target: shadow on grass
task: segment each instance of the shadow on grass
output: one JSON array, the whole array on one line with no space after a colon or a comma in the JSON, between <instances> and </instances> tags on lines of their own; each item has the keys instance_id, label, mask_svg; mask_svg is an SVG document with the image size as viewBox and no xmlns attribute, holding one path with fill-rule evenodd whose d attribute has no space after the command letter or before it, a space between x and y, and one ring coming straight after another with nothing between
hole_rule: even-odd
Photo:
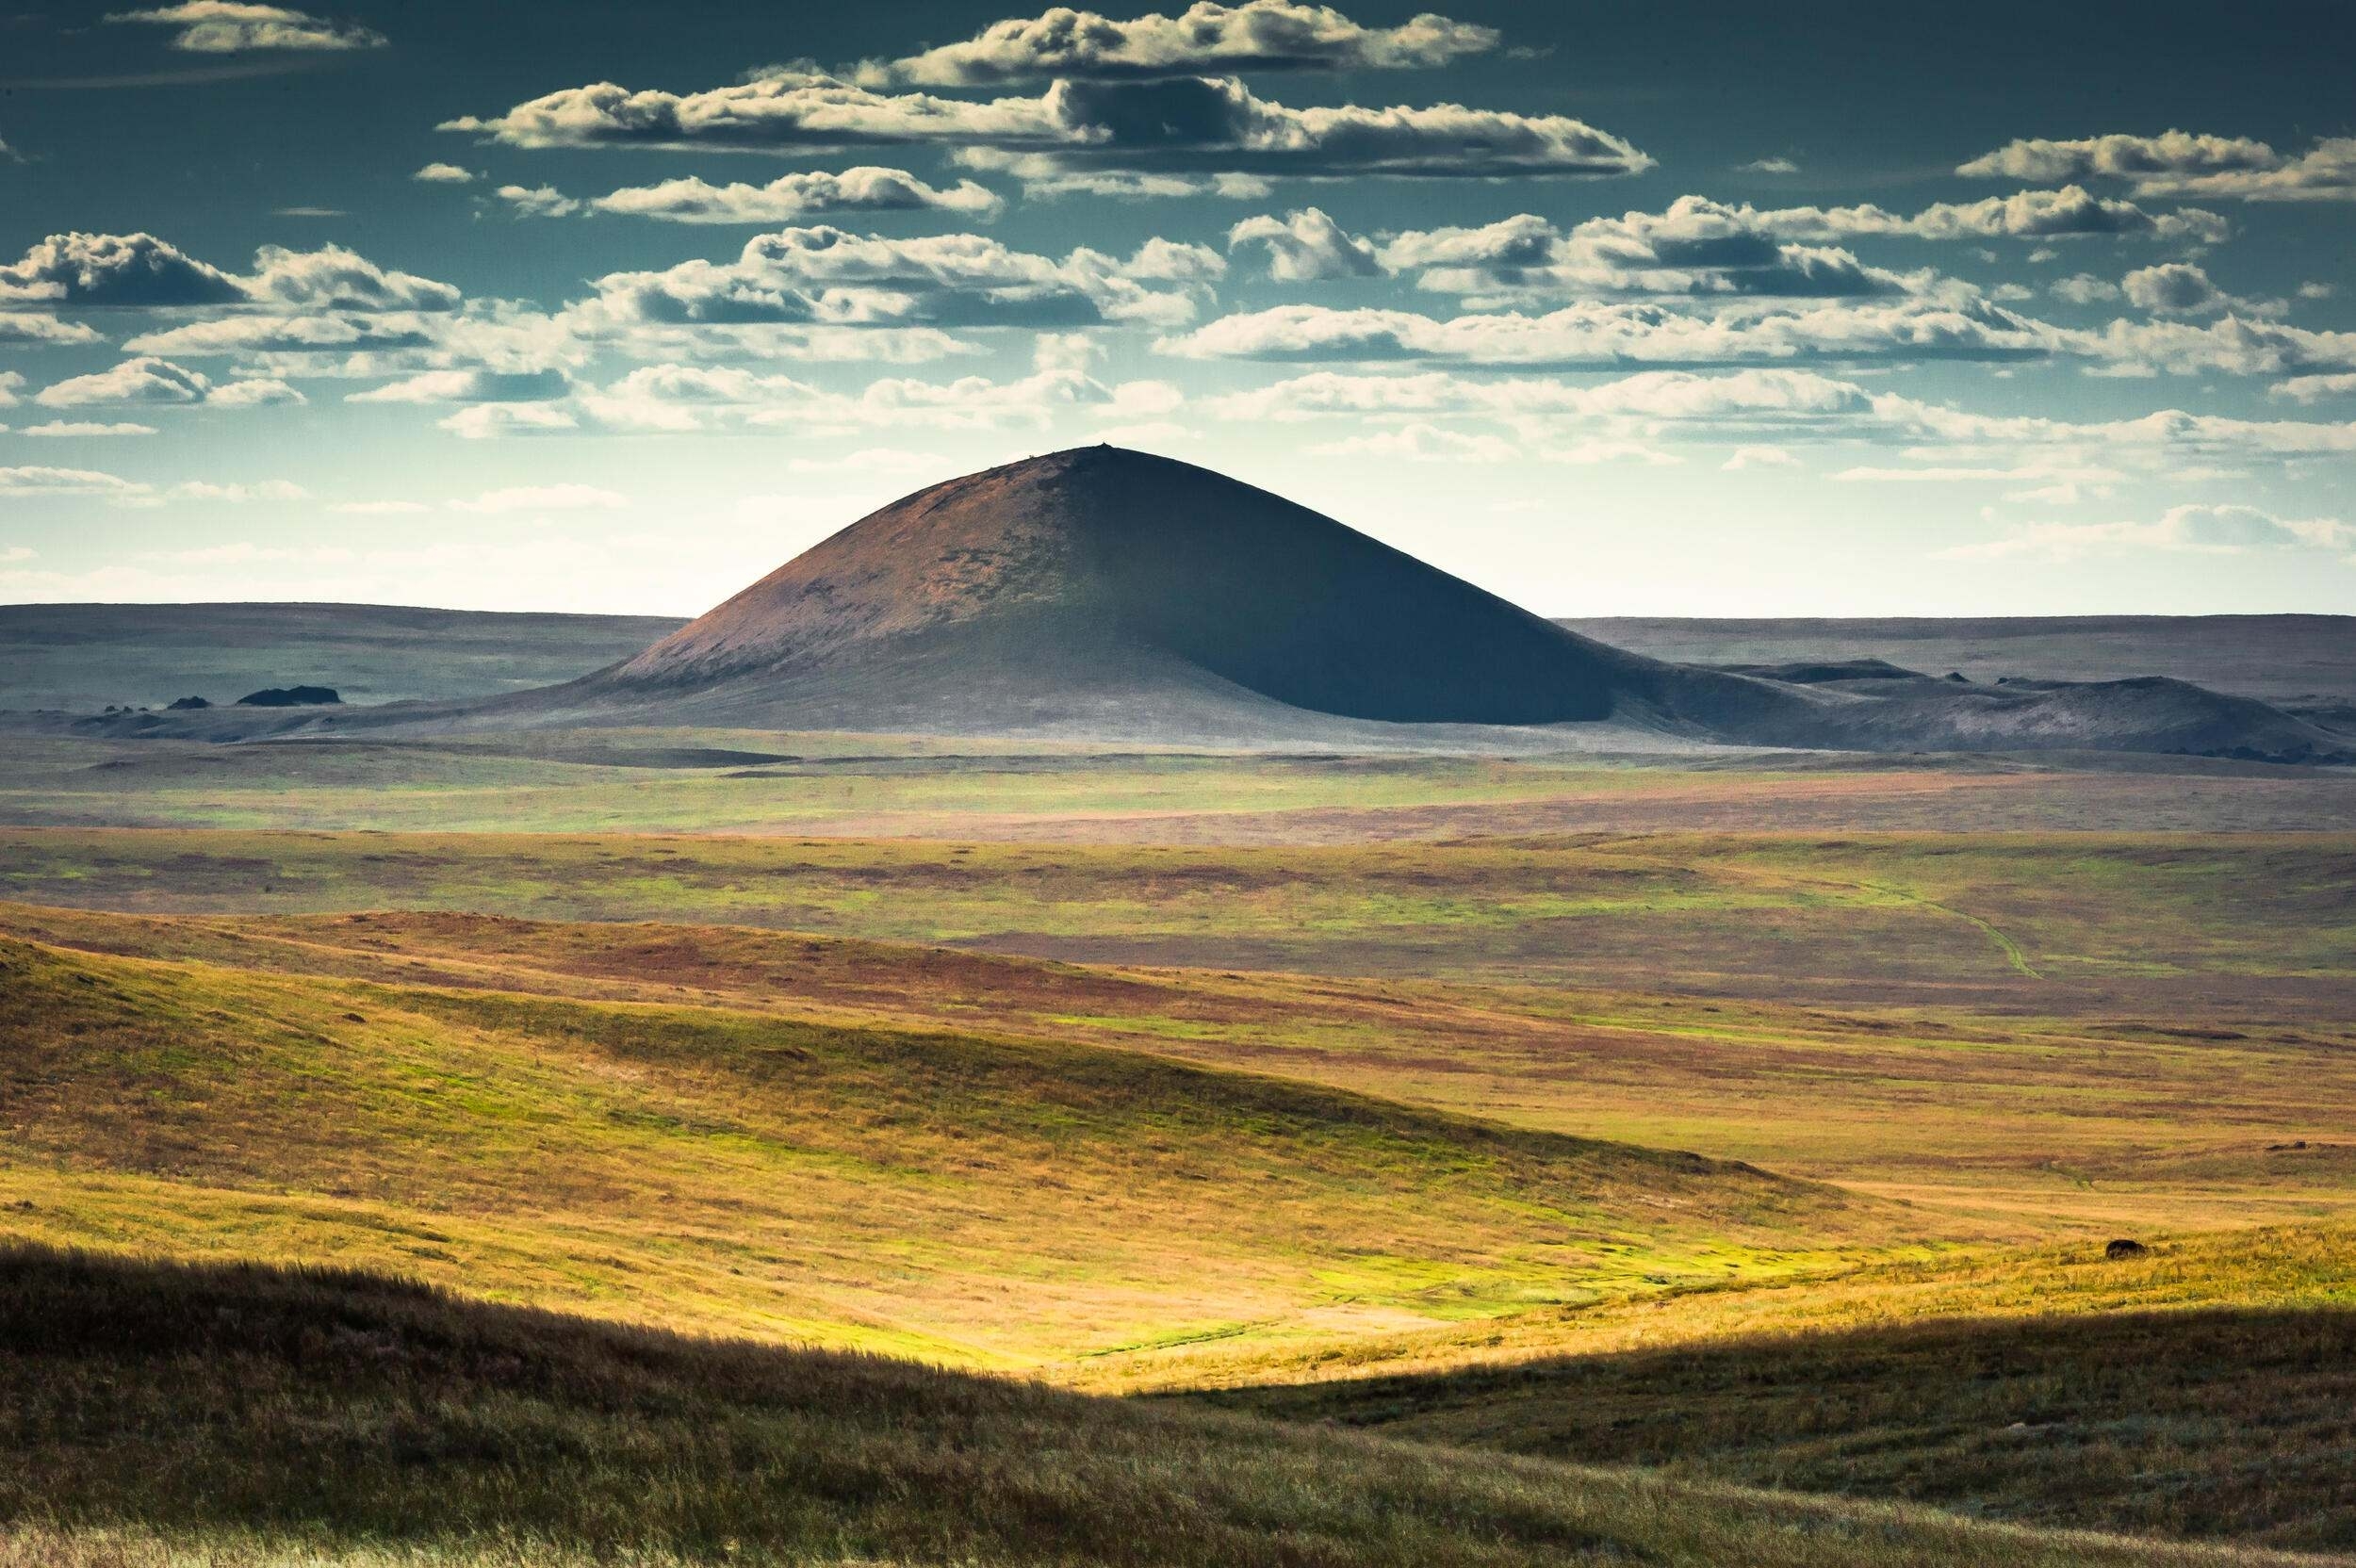
<instances>
[{"instance_id":1,"label":"shadow on grass","mask_svg":"<svg viewBox=\"0 0 2356 1568\"><path fill-rule=\"evenodd\" d=\"M1439 1373L1229 1391L1192 1399L1289 1420L1327 1422L1421 1441L1589 1462L1642 1464L1754 1485L1930 1503L1962 1512L2037 1524L2246 1541L2310 1550L2356 1547L2356 1309L2192 1310L1917 1323L1547 1360Z\"/></svg>"},{"instance_id":2,"label":"shadow on grass","mask_svg":"<svg viewBox=\"0 0 2356 1568\"><path fill-rule=\"evenodd\" d=\"M2245 1554L2013 1530L1914 1511L1797 1499L1273 1424L1219 1412L1086 1396L876 1358L681 1337L456 1299L420 1285L344 1272L164 1265L19 1248L0 1251L0 1561L82 1568L263 1561L447 1563L921 1562L1473 1568L1583 1562L1954 1568L1969 1563L2165 1565L2255 1561Z\"/></svg>"}]
</instances>

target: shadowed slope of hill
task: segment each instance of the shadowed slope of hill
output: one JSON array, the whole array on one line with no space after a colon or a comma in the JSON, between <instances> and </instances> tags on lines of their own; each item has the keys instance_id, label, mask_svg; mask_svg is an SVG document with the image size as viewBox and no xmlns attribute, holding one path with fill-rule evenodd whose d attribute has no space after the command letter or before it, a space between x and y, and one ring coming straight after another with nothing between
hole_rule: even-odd
<instances>
[{"instance_id":1,"label":"shadowed slope of hill","mask_svg":"<svg viewBox=\"0 0 2356 1568\"><path fill-rule=\"evenodd\" d=\"M2000 1561L2030 1568L2198 1568L2268 1560L2260 1554L2004 1528L1915 1511L1819 1501L1269 1423L1230 1414L1088 1397L880 1359L691 1339L456 1299L413 1283L345 1271L173 1266L18 1249L0 1253L0 1562L67 1568L249 1563L470 1564L955 1562L1104 1568L1530 1568L1600 1562L1767 1568L1956 1568Z\"/></svg>"}]
</instances>

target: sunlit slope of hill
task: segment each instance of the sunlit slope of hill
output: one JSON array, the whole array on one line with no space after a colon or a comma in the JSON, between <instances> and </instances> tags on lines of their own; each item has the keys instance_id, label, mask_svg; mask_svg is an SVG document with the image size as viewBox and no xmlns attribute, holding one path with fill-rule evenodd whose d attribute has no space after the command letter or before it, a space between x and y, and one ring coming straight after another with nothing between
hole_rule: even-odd
<instances>
[{"instance_id":1,"label":"sunlit slope of hill","mask_svg":"<svg viewBox=\"0 0 2356 1568\"><path fill-rule=\"evenodd\" d=\"M541 922L428 910L311 916L134 916L0 903L0 932L60 947L323 978L744 1010L847 1026L995 1032L1151 1052L1212 1067L1278 1074L1538 1131L1698 1151L1907 1199L1970 1234L1990 1226L2004 1235L2186 1230L2325 1216L2356 1204L2356 1150L2342 1137L2343 1108L2356 1094L2356 1027L2322 1019L2266 1019L2219 974L2205 1006L2185 995L2126 1014L2008 968L2017 989L1970 1006L1883 1002L1841 1005L1557 986L1480 986L1415 979L1075 964L934 946L713 925ZM1929 914L1924 923L1986 946L1986 963L2005 966L2004 951L1955 914ZM1803 997L1808 980L1790 943L1791 982Z\"/></svg>"},{"instance_id":2,"label":"sunlit slope of hill","mask_svg":"<svg viewBox=\"0 0 2356 1568\"><path fill-rule=\"evenodd\" d=\"M1871 1505L1821 1503L1728 1488L1076 1396L877 1359L696 1340L451 1299L411 1284L350 1274L164 1266L21 1250L0 1256L0 1560L71 1568L238 1562L501 1564L515 1568L620 1561L1053 1563L1079 1568L1518 1568L1604 1562L1803 1568L1959 1568L2000 1561L2030 1568L2192 1568L2282 1561L2266 1554L2028 1531Z\"/></svg>"},{"instance_id":3,"label":"sunlit slope of hill","mask_svg":"<svg viewBox=\"0 0 2356 1568\"><path fill-rule=\"evenodd\" d=\"M377 985L90 956L10 940L0 946L0 1099L7 1123L0 1187L9 1231L55 1242L399 1267L479 1292L645 1321L908 1351L971 1364L1034 1367L1202 1340L1324 1339L1710 1282L1775 1277L1922 1233L1905 1213L1735 1164L1503 1127L1295 1082L1204 1069L1120 1049L797 1021L773 1015Z\"/></svg>"}]
</instances>

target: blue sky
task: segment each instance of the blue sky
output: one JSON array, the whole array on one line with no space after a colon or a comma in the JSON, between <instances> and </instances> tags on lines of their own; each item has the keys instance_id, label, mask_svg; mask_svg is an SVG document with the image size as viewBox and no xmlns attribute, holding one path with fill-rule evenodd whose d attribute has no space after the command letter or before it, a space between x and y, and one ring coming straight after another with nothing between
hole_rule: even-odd
<instances>
[{"instance_id":1,"label":"blue sky","mask_svg":"<svg viewBox=\"0 0 2356 1568\"><path fill-rule=\"evenodd\" d=\"M61 6L13 0L0 47L0 600L344 599L483 607L695 612L872 507L939 477L1100 438L1188 458L1283 492L1549 614L2025 613L2356 609L2355 24L2341 6L1975 5L1966 18L1890 6L1310 6L1284 0L1142 15L936 4L810 7L456 4Z\"/></svg>"}]
</instances>

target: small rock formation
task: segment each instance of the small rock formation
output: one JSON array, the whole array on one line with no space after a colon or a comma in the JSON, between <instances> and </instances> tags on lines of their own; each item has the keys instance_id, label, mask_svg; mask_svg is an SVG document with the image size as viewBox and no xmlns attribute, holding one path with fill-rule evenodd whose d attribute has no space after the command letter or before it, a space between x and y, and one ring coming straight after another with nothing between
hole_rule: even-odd
<instances>
[{"instance_id":1,"label":"small rock formation","mask_svg":"<svg viewBox=\"0 0 2356 1568\"><path fill-rule=\"evenodd\" d=\"M2149 1254L2149 1248L2138 1241L2127 1238L2111 1240L2105 1247L2104 1255L2107 1260L2115 1261L2143 1257Z\"/></svg>"},{"instance_id":2,"label":"small rock formation","mask_svg":"<svg viewBox=\"0 0 2356 1568\"><path fill-rule=\"evenodd\" d=\"M168 705L167 710L172 711L205 710L212 706L207 699L200 695L189 695L175 700Z\"/></svg>"},{"instance_id":3,"label":"small rock formation","mask_svg":"<svg viewBox=\"0 0 2356 1568\"><path fill-rule=\"evenodd\" d=\"M292 687L265 689L248 694L238 699L237 706L270 707L285 707L341 704L340 696L335 689L319 686L297 685Z\"/></svg>"}]
</instances>

